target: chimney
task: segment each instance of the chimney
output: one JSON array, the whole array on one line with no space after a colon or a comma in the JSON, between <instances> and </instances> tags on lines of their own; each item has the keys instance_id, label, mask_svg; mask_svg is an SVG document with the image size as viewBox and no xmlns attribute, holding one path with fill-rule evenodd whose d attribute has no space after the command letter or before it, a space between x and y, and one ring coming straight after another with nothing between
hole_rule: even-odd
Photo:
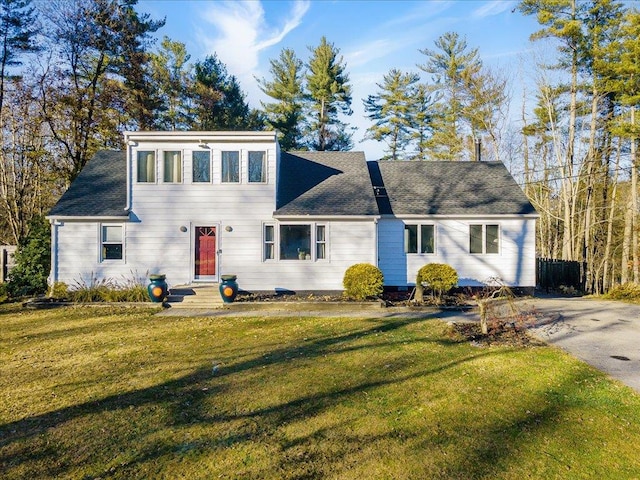
<instances>
[{"instance_id":1,"label":"chimney","mask_svg":"<svg viewBox=\"0 0 640 480\"><path fill-rule=\"evenodd\" d=\"M480 160L481 162L481 140L478 136L476 139L475 137L475 156L474 160L479 162Z\"/></svg>"}]
</instances>

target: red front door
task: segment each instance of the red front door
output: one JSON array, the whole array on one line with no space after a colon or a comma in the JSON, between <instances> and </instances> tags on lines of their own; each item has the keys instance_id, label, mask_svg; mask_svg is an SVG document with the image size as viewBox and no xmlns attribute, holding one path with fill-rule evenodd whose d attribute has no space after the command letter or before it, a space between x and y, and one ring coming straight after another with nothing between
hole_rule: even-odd
<instances>
[{"instance_id":1,"label":"red front door","mask_svg":"<svg viewBox=\"0 0 640 480\"><path fill-rule=\"evenodd\" d=\"M216 227L196 227L195 242L195 276L214 276L216 273Z\"/></svg>"}]
</instances>

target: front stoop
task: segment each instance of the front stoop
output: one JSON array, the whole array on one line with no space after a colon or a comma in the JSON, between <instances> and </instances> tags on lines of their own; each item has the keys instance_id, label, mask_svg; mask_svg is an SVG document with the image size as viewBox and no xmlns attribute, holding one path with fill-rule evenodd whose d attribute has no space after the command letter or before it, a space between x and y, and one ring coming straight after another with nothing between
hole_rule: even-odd
<instances>
[{"instance_id":1,"label":"front stoop","mask_svg":"<svg viewBox=\"0 0 640 480\"><path fill-rule=\"evenodd\" d=\"M164 305L174 309L213 309L222 307L224 304L219 292L219 284L197 284L177 286L170 288L168 296Z\"/></svg>"}]
</instances>

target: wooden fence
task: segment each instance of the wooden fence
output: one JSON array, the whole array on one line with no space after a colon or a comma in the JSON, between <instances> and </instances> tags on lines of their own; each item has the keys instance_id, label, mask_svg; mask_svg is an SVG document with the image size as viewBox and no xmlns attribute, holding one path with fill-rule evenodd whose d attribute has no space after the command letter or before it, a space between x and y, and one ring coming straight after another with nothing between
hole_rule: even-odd
<instances>
[{"instance_id":1,"label":"wooden fence","mask_svg":"<svg viewBox=\"0 0 640 480\"><path fill-rule=\"evenodd\" d=\"M573 287L576 291L585 292L586 284L586 265L584 262L549 259L545 258L536 258L536 280L537 288L547 291L558 290L561 286L568 287Z\"/></svg>"}]
</instances>

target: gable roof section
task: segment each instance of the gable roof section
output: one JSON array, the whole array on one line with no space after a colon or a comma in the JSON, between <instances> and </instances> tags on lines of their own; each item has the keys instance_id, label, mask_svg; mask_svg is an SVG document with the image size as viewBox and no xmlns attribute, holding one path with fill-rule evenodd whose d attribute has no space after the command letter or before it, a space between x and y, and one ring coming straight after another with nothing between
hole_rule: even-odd
<instances>
[{"instance_id":1,"label":"gable roof section","mask_svg":"<svg viewBox=\"0 0 640 480\"><path fill-rule=\"evenodd\" d=\"M384 186L388 197L379 197L378 202L381 214L408 215L517 215L536 214L536 211L507 169L501 162L439 161L380 161L370 163L369 167L374 186ZM376 181L382 181L383 185L376 185Z\"/></svg>"},{"instance_id":2,"label":"gable roof section","mask_svg":"<svg viewBox=\"0 0 640 480\"><path fill-rule=\"evenodd\" d=\"M77 216L82 217L106 217L117 216L128 217L128 212L124 210L126 203L126 157L124 151L113 151L103 150L97 152L93 158L87 163L78 176L50 212L48 216L55 217Z\"/></svg>"},{"instance_id":3,"label":"gable roof section","mask_svg":"<svg viewBox=\"0 0 640 480\"><path fill-rule=\"evenodd\" d=\"M308 152L281 152L275 216L297 216L301 215L324 216L366 216L379 214L363 152Z\"/></svg>"}]
</instances>

